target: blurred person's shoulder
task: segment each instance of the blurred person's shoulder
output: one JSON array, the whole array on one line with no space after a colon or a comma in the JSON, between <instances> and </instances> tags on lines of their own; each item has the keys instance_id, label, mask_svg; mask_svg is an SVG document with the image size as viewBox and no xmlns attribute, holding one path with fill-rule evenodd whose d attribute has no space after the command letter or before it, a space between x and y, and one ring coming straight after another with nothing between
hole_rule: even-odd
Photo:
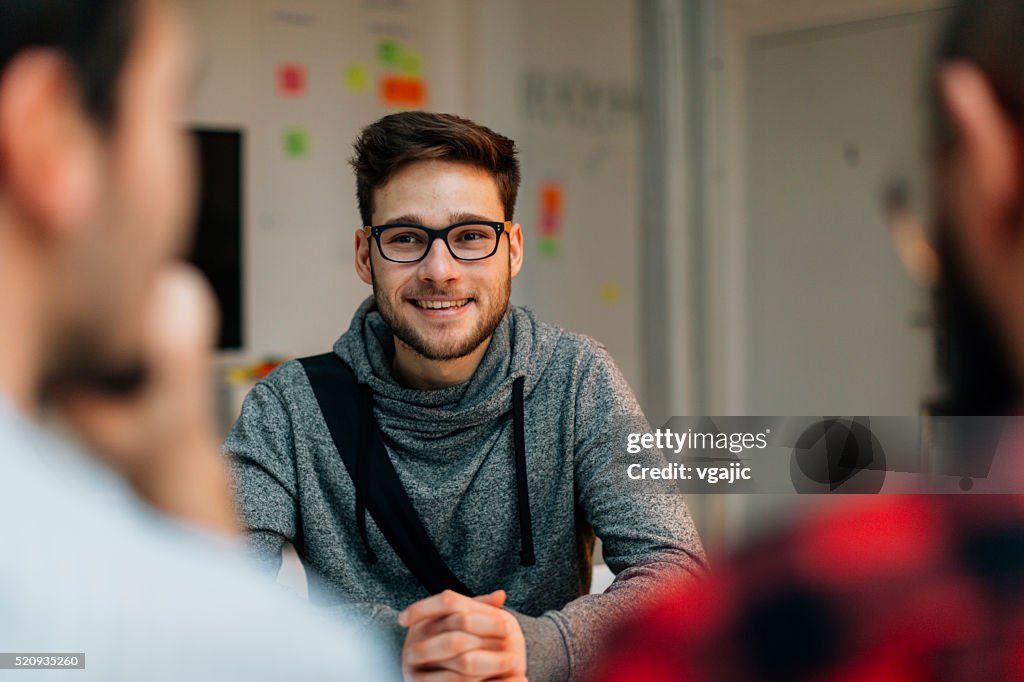
<instances>
[{"instance_id":1,"label":"blurred person's shoulder","mask_svg":"<svg viewBox=\"0 0 1024 682\"><path fill-rule=\"evenodd\" d=\"M1024 504L1017 496L920 495L865 498L814 514L787 529L759 538L725 560L703 580L667 588L653 605L617 630L601 680L639 679L634 673L645 668L646 679L790 679L860 672L867 678L896 670L923 670L941 655L951 670L971 670L982 664L996 673L1005 672L1013 656L1023 653L1019 643L1024 633Z\"/></svg>"},{"instance_id":2,"label":"blurred person's shoulder","mask_svg":"<svg viewBox=\"0 0 1024 682\"><path fill-rule=\"evenodd\" d=\"M141 503L115 475L0 406L0 523L7 548L0 566L0 603L4 603L4 618L0 620L0 639L10 651L86 653L86 674L93 679L391 679L392 669L376 640L347 622L331 619L272 584L245 562L237 547L160 516Z\"/></svg>"}]
</instances>

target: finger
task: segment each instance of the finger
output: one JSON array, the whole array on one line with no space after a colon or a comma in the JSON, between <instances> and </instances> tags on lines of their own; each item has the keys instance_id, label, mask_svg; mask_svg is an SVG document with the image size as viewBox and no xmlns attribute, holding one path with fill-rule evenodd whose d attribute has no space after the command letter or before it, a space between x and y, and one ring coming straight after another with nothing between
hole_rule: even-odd
<instances>
[{"instance_id":1,"label":"finger","mask_svg":"<svg viewBox=\"0 0 1024 682\"><path fill-rule=\"evenodd\" d=\"M420 667L450 659L460 654L486 646L486 642L482 638L460 631L450 631L434 636L428 637L417 642L406 650L404 662L408 665Z\"/></svg>"},{"instance_id":2,"label":"finger","mask_svg":"<svg viewBox=\"0 0 1024 682\"><path fill-rule=\"evenodd\" d=\"M498 676L516 671L520 666L521 662L515 652L502 650L498 651L479 649L474 649L455 656L449 659L435 662L434 665L470 676L487 677Z\"/></svg>"},{"instance_id":3,"label":"finger","mask_svg":"<svg viewBox=\"0 0 1024 682\"><path fill-rule=\"evenodd\" d=\"M407 677L413 682L481 682L485 678L477 677L468 677L460 673L453 671L440 669L438 670L422 670L412 671Z\"/></svg>"},{"instance_id":4,"label":"finger","mask_svg":"<svg viewBox=\"0 0 1024 682\"><path fill-rule=\"evenodd\" d=\"M507 593L503 590L500 589L486 595L482 595L472 598L476 601L500 608L505 602L507 598Z\"/></svg>"},{"instance_id":5,"label":"finger","mask_svg":"<svg viewBox=\"0 0 1024 682\"><path fill-rule=\"evenodd\" d=\"M404 627L410 627L423 620L437 618L449 615L453 613L463 612L487 608L486 604L479 603L470 598L450 590L446 590L440 593L414 603L401 612L398 617L398 624Z\"/></svg>"},{"instance_id":6,"label":"finger","mask_svg":"<svg viewBox=\"0 0 1024 682\"><path fill-rule=\"evenodd\" d=\"M497 609L490 611L473 611L449 615L426 623L424 635L433 636L448 631L460 631L480 637L491 638L504 638L513 632L512 625L509 621L510 615Z\"/></svg>"},{"instance_id":7,"label":"finger","mask_svg":"<svg viewBox=\"0 0 1024 682\"><path fill-rule=\"evenodd\" d=\"M150 293L146 315L143 322L143 342L147 365L163 379L172 382L186 377L205 376L215 337L216 324L216 306L208 284L194 268L183 263L167 267L157 278Z\"/></svg>"}]
</instances>

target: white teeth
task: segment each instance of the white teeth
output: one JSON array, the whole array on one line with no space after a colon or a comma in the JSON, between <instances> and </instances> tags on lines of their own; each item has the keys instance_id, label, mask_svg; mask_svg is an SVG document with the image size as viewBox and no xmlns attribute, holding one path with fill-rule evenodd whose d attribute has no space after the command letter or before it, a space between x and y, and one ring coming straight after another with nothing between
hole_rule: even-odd
<instances>
[{"instance_id":1,"label":"white teeth","mask_svg":"<svg viewBox=\"0 0 1024 682\"><path fill-rule=\"evenodd\" d=\"M450 301L431 301L417 300L416 303L420 308L429 309L443 309L459 307L466 305L469 301L469 299L460 299L462 300Z\"/></svg>"}]
</instances>

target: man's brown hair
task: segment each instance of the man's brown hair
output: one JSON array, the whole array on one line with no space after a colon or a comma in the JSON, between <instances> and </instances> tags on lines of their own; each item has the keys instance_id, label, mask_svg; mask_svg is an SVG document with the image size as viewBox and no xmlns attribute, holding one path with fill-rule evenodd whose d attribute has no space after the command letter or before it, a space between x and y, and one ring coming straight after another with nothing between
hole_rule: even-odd
<instances>
[{"instance_id":1,"label":"man's brown hair","mask_svg":"<svg viewBox=\"0 0 1024 682\"><path fill-rule=\"evenodd\" d=\"M415 111L388 115L363 129L355 143L355 155L350 161L356 173L358 205L364 226L372 224L373 192L387 183L401 167L416 161L437 160L467 163L488 171L494 176L504 208L504 220L512 220L520 179L520 171L515 144L512 140L470 120L450 114Z\"/></svg>"},{"instance_id":2,"label":"man's brown hair","mask_svg":"<svg viewBox=\"0 0 1024 682\"><path fill-rule=\"evenodd\" d=\"M101 128L109 129L113 125L116 114L117 86L121 71L128 57L137 28L137 3L133 0L0 0L0 77L6 68L20 53L36 48L53 48L66 59L79 88L85 110Z\"/></svg>"}]
</instances>

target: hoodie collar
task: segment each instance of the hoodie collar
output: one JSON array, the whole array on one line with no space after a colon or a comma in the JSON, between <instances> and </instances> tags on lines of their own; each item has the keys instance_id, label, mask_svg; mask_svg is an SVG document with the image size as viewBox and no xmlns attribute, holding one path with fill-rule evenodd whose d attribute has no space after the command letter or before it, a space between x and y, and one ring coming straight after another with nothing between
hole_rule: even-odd
<instances>
[{"instance_id":1,"label":"hoodie collar","mask_svg":"<svg viewBox=\"0 0 1024 682\"><path fill-rule=\"evenodd\" d=\"M476 371L468 381L458 385L434 390L414 389L403 386L396 381L391 372L395 351L392 331L380 314L372 296L364 301L357 310L348 329L334 345L334 350L353 370L359 382L369 385L374 394L376 408L390 419L395 419L419 430L430 424L467 426L491 419L509 410L513 380L520 376L526 377L524 394L528 395L553 355L561 330L537 322L532 311L511 305L498 325Z\"/></svg>"}]
</instances>

